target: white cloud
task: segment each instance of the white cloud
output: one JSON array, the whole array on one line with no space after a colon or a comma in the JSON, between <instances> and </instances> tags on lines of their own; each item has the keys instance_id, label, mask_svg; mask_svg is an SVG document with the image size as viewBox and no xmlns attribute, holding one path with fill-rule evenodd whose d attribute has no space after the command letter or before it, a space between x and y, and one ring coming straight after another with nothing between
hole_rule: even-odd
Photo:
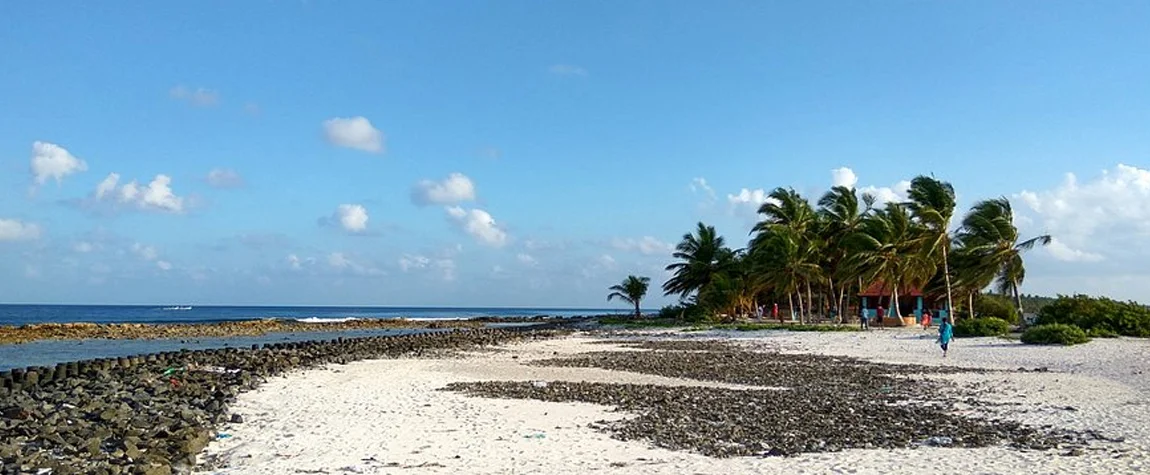
<instances>
[{"instance_id":1,"label":"white cloud","mask_svg":"<svg viewBox=\"0 0 1150 475\"><path fill-rule=\"evenodd\" d=\"M32 223L27 223L12 219L0 219L0 241L14 241L33 240L38 239L41 235L42 231L39 225Z\"/></svg>"},{"instance_id":2,"label":"white cloud","mask_svg":"<svg viewBox=\"0 0 1150 475\"><path fill-rule=\"evenodd\" d=\"M332 223L338 223L339 226L346 231L354 233L360 233L366 231L367 225L369 218L366 208L358 204L340 204L328 221Z\"/></svg>"},{"instance_id":3,"label":"white cloud","mask_svg":"<svg viewBox=\"0 0 1150 475\"><path fill-rule=\"evenodd\" d=\"M88 253L92 252L96 250L96 246L90 242L84 241L80 241L73 244L72 248L74 252L81 253Z\"/></svg>"},{"instance_id":4,"label":"white cloud","mask_svg":"<svg viewBox=\"0 0 1150 475\"><path fill-rule=\"evenodd\" d=\"M142 210L153 210L171 213L182 213L184 209L184 198L175 195L171 188L171 178L163 174L156 175L150 183L142 187L134 181L120 186L117 192L117 186L120 176L115 173L111 173L98 184L95 194L96 200L114 199L121 204L133 205Z\"/></svg>"},{"instance_id":5,"label":"white cloud","mask_svg":"<svg viewBox=\"0 0 1150 475\"><path fill-rule=\"evenodd\" d=\"M651 236L645 236L639 239L631 238L617 238L613 239L611 244L613 248L623 251L632 252L636 251L645 255L670 255L674 250L674 245L659 240Z\"/></svg>"},{"instance_id":6,"label":"white cloud","mask_svg":"<svg viewBox=\"0 0 1150 475\"><path fill-rule=\"evenodd\" d=\"M36 185L42 185L49 179L54 179L58 184L66 176L88 170L86 162L74 156L63 147L51 143L36 141L33 145L30 166Z\"/></svg>"},{"instance_id":7,"label":"white cloud","mask_svg":"<svg viewBox=\"0 0 1150 475\"><path fill-rule=\"evenodd\" d=\"M584 77L588 76L588 71L582 67L570 64L554 64L549 69L549 73L560 76L573 76Z\"/></svg>"},{"instance_id":8,"label":"white cloud","mask_svg":"<svg viewBox=\"0 0 1150 475\"><path fill-rule=\"evenodd\" d=\"M417 269L426 268L430 264L430 259L421 255L413 255L405 254L397 260L402 271L406 272L413 269Z\"/></svg>"},{"instance_id":9,"label":"white cloud","mask_svg":"<svg viewBox=\"0 0 1150 475\"><path fill-rule=\"evenodd\" d=\"M155 261L158 257L158 252L154 246L145 245L137 242L132 245L131 250L132 252L141 258L148 261Z\"/></svg>"},{"instance_id":10,"label":"white cloud","mask_svg":"<svg viewBox=\"0 0 1150 475\"><path fill-rule=\"evenodd\" d=\"M1068 262L1099 262L1105 258L1100 254L1088 252L1072 248L1060 240L1053 239L1046 248L1047 252L1057 260Z\"/></svg>"},{"instance_id":11,"label":"white cloud","mask_svg":"<svg viewBox=\"0 0 1150 475\"><path fill-rule=\"evenodd\" d=\"M716 198L716 193L708 184L705 178L697 177L692 179L691 183L688 186L693 193L703 193L708 197L709 201L714 201Z\"/></svg>"},{"instance_id":12,"label":"white cloud","mask_svg":"<svg viewBox=\"0 0 1150 475\"><path fill-rule=\"evenodd\" d=\"M177 85L168 91L171 97L178 100L185 101L194 106L205 107L214 106L219 103L220 97L217 91L200 87L193 90L181 85Z\"/></svg>"},{"instance_id":13,"label":"white cloud","mask_svg":"<svg viewBox=\"0 0 1150 475\"><path fill-rule=\"evenodd\" d=\"M310 257L306 258L302 258L295 254L289 254L285 259L290 269L294 271L302 270L306 266L314 265L316 261L315 258Z\"/></svg>"},{"instance_id":14,"label":"white cloud","mask_svg":"<svg viewBox=\"0 0 1150 475\"><path fill-rule=\"evenodd\" d=\"M533 267L537 265L538 263L537 259L530 255L526 253L519 253L516 257L519 262L527 266Z\"/></svg>"},{"instance_id":15,"label":"white cloud","mask_svg":"<svg viewBox=\"0 0 1150 475\"><path fill-rule=\"evenodd\" d=\"M421 206L432 205L454 205L469 201L474 201L476 197L476 189L471 179L461 173L451 173L448 177L439 182L428 180L423 180L413 186L410 196L413 203Z\"/></svg>"},{"instance_id":16,"label":"white cloud","mask_svg":"<svg viewBox=\"0 0 1150 475\"><path fill-rule=\"evenodd\" d=\"M332 252L327 257L327 264L332 268L338 271L345 272L350 272L357 275L368 276L381 276L386 274L385 272L372 266L358 262L345 254L341 252Z\"/></svg>"},{"instance_id":17,"label":"white cloud","mask_svg":"<svg viewBox=\"0 0 1150 475\"><path fill-rule=\"evenodd\" d=\"M738 215L747 216L755 216L762 204L771 200L765 190L761 189L752 190L744 188L737 194L728 194L727 199L733 213Z\"/></svg>"},{"instance_id":18,"label":"white cloud","mask_svg":"<svg viewBox=\"0 0 1150 475\"><path fill-rule=\"evenodd\" d=\"M207 175L205 179L208 185L217 188L225 189L230 188L239 188L244 186L244 179L239 173L232 169L226 168L213 168Z\"/></svg>"},{"instance_id":19,"label":"white cloud","mask_svg":"<svg viewBox=\"0 0 1150 475\"><path fill-rule=\"evenodd\" d=\"M337 146L355 149L375 153L380 153L384 151L384 134L372 125L369 120L361 116L348 118L332 118L323 122L324 135L328 142Z\"/></svg>"},{"instance_id":20,"label":"white cloud","mask_svg":"<svg viewBox=\"0 0 1150 475\"><path fill-rule=\"evenodd\" d=\"M167 271L172 269L172 264L167 261L161 260L159 260L155 262L155 263L158 268L162 270Z\"/></svg>"},{"instance_id":21,"label":"white cloud","mask_svg":"<svg viewBox=\"0 0 1150 475\"><path fill-rule=\"evenodd\" d=\"M328 259L328 264L333 267L338 268L345 268L350 267L353 263L343 253L339 252L334 252L329 254Z\"/></svg>"},{"instance_id":22,"label":"white cloud","mask_svg":"<svg viewBox=\"0 0 1150 475\"><path fill-rule=\"evenodd\" d=\"M452 222L465 232L484 244L496 247L500 247L506 244L508 237L507 233L500 228L492 216L487 212L481 209L466 210L457 206L445 208L448 216Z\"/></svg>"},{"instance_id":23,"label":"white cloud","mask_svg":"<svg viewBox=\"0 0 1150 475\"><path fill-rule=\"evenodd\" d=\"M1150 253L1136 244L1150 237L1150 170L1121 164L1111 169L1102 171L1100 176L1090 181L1080 183L1074 174L1068 173L1063 183L1052 189L1043 191L1024 191L1014 196L1022 205L1015 213L1031 213L1034 219L1033 233L1050 233L1056 241L1045 249L1055 259L1074 262L1097 262L1112 254L1121 254L1135 258L1122 260L1125 265L1146 267Z\"/></svg>"},{"instance_id":24,"label":"white cloud","mask_svg":"<svg viewBox=\"0 0 1150 475\"><path fill-rule=\"evenodd\" d=\"M604 272L613 271L618 269L617 261L610 254L603 254L594 258L581 269L581 273L584 278L591 279L598 277Z\"/></svg>"},{"instance_id":25,"label":"white cloud","mask_svg":"<svg viewBox=\"0 0 1150 475\"><path fill-rule=\"evenodd\" d=\"M398 259L398 264L403 272L410 272L420 270L431 270L435 271L443 281L453 281L457 278L456 267L456 263L451 259L432 259L422 255L417 255L405 254Z\"/></svg>"},{"instance_id":26,"label":"white cloud","mask_svg":"<svg viewBox=\"0 0 1150 475\"><path fill-rule=\"evenodd\" d=\"M521 242L526 250L533 251L561 251L566 249L567 245L562 242L549 241L534 239L527 239Z\"/></svg>"},{"instance_id":27,"label":"white cloud","mask_svg":"<svg viewBox=\"0 0 1150 475\"><path fill-rule=\"evenodd\" d=\"M841 167L836 169L831 170L832 180L832 187L843 186L849 188L854 188L858 182L858 178L852 169L845 167Z\"/></svg>"},{"instance_id":28,"label":"white cloud","mask_svg":"<svg viewBox=\"0 0 1150 475\"><path fill-rule=\"evenodd\" d=\"M908 199L907 195L910 185L910 181L904 180L898 182L890 187L881 187L869 186L858 189L860 197L865 194L870 194L876 197L876 206L881 206L889 202L902 202Z\"/></svg>"},{"instance_id":29,"label":"white cloud","mask_svg":"<svg viewBox=\"0 0 1150 475\"><path fill-rule=\"evenodd\" d=\"M110 173L107 177L98 184L96 190L96 196L97 200L103 199L107 194L115 190L117 184L120 176L116 173Z\"/></svg>"}]
</instances>

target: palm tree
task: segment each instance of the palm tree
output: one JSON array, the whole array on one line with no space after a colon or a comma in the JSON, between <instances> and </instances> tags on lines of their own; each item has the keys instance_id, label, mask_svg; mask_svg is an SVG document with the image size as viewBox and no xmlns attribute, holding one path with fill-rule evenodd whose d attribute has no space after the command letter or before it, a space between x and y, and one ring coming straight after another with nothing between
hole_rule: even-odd
<instances>
[{"instance_id":1,"label":"palm tree","mask_svg":"<svg viewBox=\"0 0 1150 475\"><path fill-rule=\"evenodd\" d=\"M760 232L770 229L787 228L803 234L815 225L816 217L815 213L809 202L792 188L775 188L768 196L769 199L760 206L758 213L764 216L764 220L756 224L752 229L752 233Z\"/></svg>"},{"instance_id":2,"label":"palm tree","mask_svg":"<svg viewBox=\"0 0 1150 475\"><path fill-rule=\"evenodd\" d=\"M912 180L908 193L909 201L905 204L918 222L926 231L926 240L924 250L931 254L941 252L941 256L947 300L947 312L952 312L953 306L949 256L951 244L949 228L956 204L954 190L950 183L921 175Z\"/></svg>"},{"instance_id":3,"label":"palm tree","mask_svg":"<svg viewBox=\"0 0 1150 475\"><path fill-rule=\"evenodd\" d=\"M979 257L973 253L960 239L960 235L956 235L952 242L954 246L950 255L951 261L951 272L953 276L953 288L955 292L965 297L965 306L969 317L974 319L974 298L992 283L996 275L996 271L991 267L981 265ZM940 284L934 291L943 291L944 284ZM956 310L952 309L952 317L957 317Z\"/></svg>"},{"instance_id":4,"label":"palm tree","mask_svg":"<svg viewBox=\"0 0 1150 475\"><path fill-rule=\"evenodd\" d=\"M870 210L874 203L874 196L865 194L862 199L866 209L860 209L860 200L854 189L837 185L821 197L819 201L820 233L824 247L823 262L832 298L836 301L836 309L840 319L845 318L844 302L849 283L857 277L845 263L848 256L847 237L857 231L862 221L864 214ZM839 284L836 289L836 279Z\"/></svg>"},{"instance_id":5,"label":"palm tree","mask_svg":"<svg viewBox=\"0 0 1150 475\"><path fill-rule=\"evenodd\" d=\"M753 271L751 260L744 253L738 253L736 263L726 270L715 275L713 280L706 286L699 291L697 302L702 306L720 314L725 314L732 320L738 317L752 312L756 303L756 297L764 288L765 280L763 276Z\"/></svg>"},{"instance_id":6,"label":"palm tree","mask_svg":"<svg viewBox=\"0 0 1150 475\"><path fill-rule=\"evenodd\" d=\"M780 229L771 231L760 232L754 239L752 244L753 254L758 264L754 271L773 285L777 291L787 295L790 309L795 309L793 299L797 294L799 303L799 318L801 323L805 323L805 315L809 313L811 301L808 293L807 312L803 312L802 291L803 285L820 279L823 270L810 251L808 244L804 242L805 238L793 229Z\"/></svg>"},{"instance_id":7,"label":"palm tree","mask_svg":"<svg viewBox=\"0 0 1150 475\"><path fill-rule=\"evenodd\" d=\"M818 216L808 201L793 189L778 187L768 194L769 199L761 205L757 212L765 217L752 228L752 233L756 234L751 246L761 245L773 239L772 234L783 234L797 246L793 251L792 257L798 260L791 263L814 261L818 262L816 258L819 254ZM797 283L797 287L794 291L798 298L800 319L813 309L813 295L811 287L812 279L805 279ZM803 312L803 301L802 292L804 286L807 294L806 306L807 312Z\"/></svg>"},{"instance_id":8,"label":"palm tree","mask_svg":"<svg viewBox=\"0 0 1150 475\"><path fill-rule=\"evenodd\" d=\"M673 257L681 261L666 266L666 271L673 271L673 276L664 283L662 287L666 295L679 294L682 300L711 283L715 275L731 267L735 260L735 252L725 246L724 238L718 235L714 227L699 222L694 234L689 233L684 235L681 241L676 247Z\"/></svg>"},{"instance_id":9,"label":"palm tree","mask_svg":"<svg viewBox=\"0 0 1150 475\"><path fill-rule=\"evenodd\" d=\"M1019 314L1024 315L1019 289L1026 275L1021 254L1037 245L1047 246L1052 240L1051 235L1042 235L1019 242L1018 230L1014 223L1011 203L1004 197L977 202L964 218L958 236L965 249L969 252L984 275L991 274L995 276L995 286L1003 295L1012 294Z\"/></svg>"},{"instance_id":10,"label":"palm tree","mask_svg":"<svg viewBox=\"0 0 1150 475\"><path fill-rule=\"evenodd\" d=\"M607 300L610 301L616 298L634 305L636 318L641 318L640 300L647 294L650 280L648 277L639 277L630 275L619 284L614 285L608 288L612 292L607 296Z\"/></svg>"},{"instance_id":11,"label":"palm tree","mask_svg":"<svg viewBox=\"0 0 1150 475\"><path fill-rule=\"evenodd\" d=\"M864 219L859 231L851 235L850 245L853 250L850 259L850 265L855 268L862 278L870 282L880 282L890 287L892 308L897 318L902 316L898 304L899 290L908 287L923 287L934 273L935 266L928 256L921 251L924 240L923 230L917 226L903 205L891 202L882 209L873 212Z\"/></svg>"}]
</instances>

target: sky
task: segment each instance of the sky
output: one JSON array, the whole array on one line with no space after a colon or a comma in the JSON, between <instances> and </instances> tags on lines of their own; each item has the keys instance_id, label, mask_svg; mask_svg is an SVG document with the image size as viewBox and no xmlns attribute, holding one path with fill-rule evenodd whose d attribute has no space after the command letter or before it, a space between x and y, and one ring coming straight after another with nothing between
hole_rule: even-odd
<instances>
[{"instance_id":1,"label":"sky","mask_svg":"<svg viewBox=\"0 0 1150 475\"><path fill-rule=\"evenodd\" d=\"M608 307L606 288L632 273L652 277L648 308L674 302L659 291L674 244L699 221L714 225L735 247L745 246L758 204L773 187L791 186L814 201L832 185L846 184L890 200L903 198L908 179L928 173L955 185L961 214L979 199L1004 196L1012 200L1023 237L1050 233L1055 243L1027 254L1026 294L1087 293L1150 302L1150 247L1141 245L1150 229L1150 3L1125 1L1071 2L821 2L487 1L399 2L309 0L246 2L2 2L0 12L0 303Z\"/></svg>"}]
</instances>

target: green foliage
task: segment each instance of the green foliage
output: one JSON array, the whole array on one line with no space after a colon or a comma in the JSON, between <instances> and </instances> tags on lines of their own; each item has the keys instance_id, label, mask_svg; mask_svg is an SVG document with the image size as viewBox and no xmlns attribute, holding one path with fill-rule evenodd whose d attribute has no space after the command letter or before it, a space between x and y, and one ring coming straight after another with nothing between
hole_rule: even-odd
<instances>
[{"instance_id":1,"label":"green foliage","mask_svg":"<svg viewBox=\"0 0 1150 475\"><path fill-rule=\"evenodd\" d=\"M1071 345L1085 343L1090 340L1086 333L1079 327L1073 325L1057 323L1053 323L1035 326L1029 329L1024 332L1021 337L1022 342L1028 344L1052 344Z\"/></svg>"},{"instance_id":2,"label":"green foliage","mask_svg":"<svg viewBox=\"0 0 1150 475\"><path fill-rule=\"evenodd\" d=\"M1095 327L1087 330L1087 335L1092 338L1116 338L1120 336L1117 333L1105 328Z\"/></svg>"},{"instance_id":3,"label":"green foliage","mask_svg":"<svg viewBox=\"0 0 1150 475\"><path fill-rule=\"evenodd\" d=\"M1054 297L1049 297L1036 295L1022 294L1020 296L1024 309L1029 313L1033 313L1037 314L1043 308L1056 301Z\"/></svg>"},{"instance_id":4,"label":"green foliage","mask_svg":"<svg viewBox=\"0 0 1150 475\"><path fill-rule=\"evenodd\" d=\"M665 270L673 272L673 276L662 285L665 295L679 294L681 298L685 298L707 286L717 274L724 272L735 263L735 252L726 246L724 238L717 234L714 227L699 222L694 233L685 234L672 256L678 261L667 266Z\"/></svg>"},{"instance_id":5,"label":"green foliage","mask_svg":"<svg viewBox=\"0 0 1150 475\"><path fill-rule=\"evenodd\" d=\"M638 319L632 316L624 317L618 317L604 316L597 319L601 325L619 325L628 328L659 328L684 326L687 324L681 320L664 318L642 319Z\"/></svg>"},{"instance_id":6,"label":"green foliage","mask_svg":"<svg viewBox=\"0 0 1150 475\"><path fill-rule=\"evenodd\" d=\"M1082 295L1076 295L1072 297L1060 296L1052 303L1043 308L1038 314L1037 324L1070 324L1086 330L1115 333L1121 335L1139 337L1150 337L1150 309L1134 302L1121 302L1106 298L1099 298Z\"/></svg>"},{"instance_id":7,"label":"green foliage","mask_svg":"<svg viewBox=\"0 0 1150 475\"><path fill-rule=\"evenodd\" d=\"M647 293L650 280L648 277L641 277L630 275L619 284L614 285L608 288L611 292L607 297L608 302L616 298L635 306L635 317L642 317L640 306L641 300Z\"/></svg>"},{"instance_id":8,"label":"green foliage","mask_svg":"<svg viewBox=\"0 0 1150 475\"><path fill-rule=\"evenodd\" d=\"M1006 297L993 294L981 294L975 298L974 308L976 317L998 317L1010 323L1018 323L1019 317L1016 306Z\"/></svg>"},{"instance_id":9,"label":"green foliage","mask_svg":"<svg viewBox=\"0 0 1150 475\"><path fill-rule=\"evenodd\" d=\"M692 303L682 303L684 304L670 305L665 306L660 310L658 315L660 319L672 319L684 322L696 323L707 320L707 312L701 307Z\"/></svg>"},{"instance_id":10,"label":"green foliage","mask_svg":"<svg viewBox=\"0 0 1150 475\"><path fill-rule=\"evenodd\" d=\"M959 337L974 337L999 336L1008 333L1010 329L1010 323L1002 319L994 317L985 317L979 318L961 320L954 325L954 336Z\"/></svg>"},{"instance_id":11,"label":"green foliage","mask_svg":"<svg viewBox=\"0 0 1150 475\"><path fill-rule=\"evenodd\" d=\"M861 331L857 326L849 325L834 325L800 324L760 323L745 323L743 324L727 324L705 325L696 326L689 329L689 331L724 330L749 331L781 330L803 332L848 332Z\"/></svg>"}]
</instances>

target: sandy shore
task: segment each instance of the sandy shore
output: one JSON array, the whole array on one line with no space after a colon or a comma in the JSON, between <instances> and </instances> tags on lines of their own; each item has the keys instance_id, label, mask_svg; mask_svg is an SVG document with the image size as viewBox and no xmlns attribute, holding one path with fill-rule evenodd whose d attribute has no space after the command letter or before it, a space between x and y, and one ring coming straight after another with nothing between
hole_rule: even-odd
<instances>
[{"instance_id":1,"label":"sandy shore","mask_svg":"<svg viewBox=\"0 0 1150 475\"><path fill-rule=\"evenodd\" d=\"M859 357L876 361L958 365L1002 369L1048 367L1047 373L952 374L945 377L963 384L979 384L992 389L993 400L1022 404L995 408L995 414L1027 423L1082 430L1095 429L1125 440L1078 456L1065 456L1057 451L1022 451L999 447L975 449L939 448L861 450L782 457L713 458L691 453L654 448L644 442L622 442L587 426L593 422L628 417L601 405L479 398L438 390L455 381L580 381L733 387L738 386L595 369L527 366L523 362L577 353L625 348L599 344L586 335L523 344L472 354L464 359L411 359L367 361L296 373L241 395L234 408L246 421L220 429L228 436L211 444L202 458L218 461L221 467L205 473L235 474L348 473L444 474L451 473L725 473L1135 473L1150 469L1144 458L1150 454L1150 391L1144 373L1150 366L1150 342L1126 339L1100 340L1074 348L1029 347L999 339L960 339L947 360L941 360L930 337L906 329L863 333L805 333L767 332L720 334L756 348ZM697 338L716 334L691 334Z\"/></svg>"}]
</instances>

